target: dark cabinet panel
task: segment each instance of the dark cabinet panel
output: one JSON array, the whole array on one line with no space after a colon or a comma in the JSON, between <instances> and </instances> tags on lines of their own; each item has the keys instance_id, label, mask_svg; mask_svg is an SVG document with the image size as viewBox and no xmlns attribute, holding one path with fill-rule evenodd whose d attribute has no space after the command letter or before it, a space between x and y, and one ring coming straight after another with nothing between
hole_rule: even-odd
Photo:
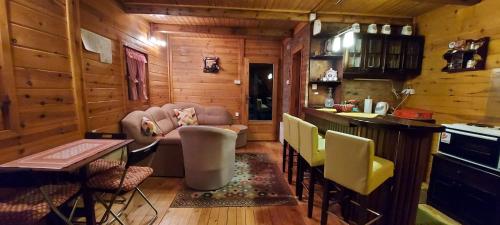
<instances>
[{"instance_id":1,"label":"dark cabinet panel","mask_svg":"<svg viewBox=\"0 0 500 225\"><path fill-rule=\"evenodd\" d=\"M378 34L355 34L354 45L346 50L344 56L345 57L344 70L345 78L371 78L375 79L379 78L406 79L406 75L416 75L420 74L422 65L424 42L424 37L420 36L398 36Z\"/></svg>"},{"instance_id":2,"label":"dark cabinet panel","mask_svg":"<svg viewBox=\"0 0 500 225\"><path fill-rule=\"evenodd\" d=\"M468 163L438 154L434 157L428 196L428 203L434 207L466 225L500 225L500 175L482 169Z\"/></svg>"}]
</instances>

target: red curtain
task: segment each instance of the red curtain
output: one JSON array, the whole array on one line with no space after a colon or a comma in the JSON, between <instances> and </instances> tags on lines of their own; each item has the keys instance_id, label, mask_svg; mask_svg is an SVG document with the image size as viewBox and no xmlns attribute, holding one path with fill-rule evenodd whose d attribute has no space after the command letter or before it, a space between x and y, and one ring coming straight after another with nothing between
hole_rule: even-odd
<instances>
[{"instance_id":1,"label":"red curtain","mask_svg":"<svg viewBox=\"0 0 500 225\"><path fill-rule=\"evenodd\" d=\"M148 100L146 82L147 77L146 74L146 66L147 60L144 54L129 48L126 48L126 61L128 70L129 90L129 96L130 100L137 100L139 99L144 100Z\"/></svg>"}]
</instances>

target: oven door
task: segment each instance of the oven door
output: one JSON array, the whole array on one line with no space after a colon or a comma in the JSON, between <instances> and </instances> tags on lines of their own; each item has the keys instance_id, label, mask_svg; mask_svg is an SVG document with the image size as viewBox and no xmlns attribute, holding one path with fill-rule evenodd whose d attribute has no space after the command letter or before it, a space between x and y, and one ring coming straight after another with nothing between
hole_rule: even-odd
<instances>
[{"instance_id":1,"label":"oven door","mask_svg":"<svg viewBox=\"0 0 500 225\"><path fill-rule=\"evenodd\" d=\"M439 149L440 152L460 158L480 164L491 168L498 169L499 164L500 142L497 137L490 136L449 129L445 129L447 130L441 134Z\"/></svg>"}]
</instances>

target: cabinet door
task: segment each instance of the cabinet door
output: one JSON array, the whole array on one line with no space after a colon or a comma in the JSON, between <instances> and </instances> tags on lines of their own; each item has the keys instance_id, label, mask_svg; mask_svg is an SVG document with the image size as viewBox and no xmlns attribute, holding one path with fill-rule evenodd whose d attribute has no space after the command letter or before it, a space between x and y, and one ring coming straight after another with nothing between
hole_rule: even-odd
<instances>
[{"instance_id":1,"label":"cabinet door","mask_svg":"<svg viewBox=\"0 0 500 225\"><path fill-rule=\"evenodd\" d=\"M354 42L353 46L347 49L346 48L345 59L345 71L348 72L361 72L363 68L363 63L362 59L363 55L364 41L361 35L355 33L354 38Z\"/></svg>"},{"instance_id":2,"label":"cabinet door","mask_svg":"<svg viewBox=\"0 0 500 225\"><path fill-rule=\"evenodd\" d=\"M496 221L496 214L498 211L498 197L496 193L491 193L485 192L475 188L471 187L464 183L465 184L459 184L462 195L458 196L460 200L461 215L464 221L468 224L482 225L486 225L499 224L500 221Z\"/></svg>"},{"instance_id":3,"label":"cabinet door","mask_svg":"<svg viewBox=\"0 0 500 225\"><path fill-rule=\"evenodd\" d=\"M385 43L385 51L384 68L384 72L387 73L393 74L397 74L402 72L403 52L403 39L399 37L387 37Z\"/></svg>"},{"instance_id":4,"label":"cabinet door","mask_svg":"<svg viewBox=\"0 0 500 225\"><path fill-rule=\"evenodd\" d=\"M364 59L365 69L367 72L380 73L382 72L383 60L383 56L384 40L383 36L379 35L371 35L369 34L365 36L365 50Z\"/></svg>"},{"instance_id":5,"label":"cabinet door","mask_svg":"<svg viewBox=\"0 0 500 225\"><path fill-rule=\"evenodd\" d=\"M403 69L404 73L411 75L417 75L421 73L422 61L423 57L424 39L422 36L412 36L408 37L405 37L404 42L405 45L403 59Z\"/></svg>"}]
</instances>

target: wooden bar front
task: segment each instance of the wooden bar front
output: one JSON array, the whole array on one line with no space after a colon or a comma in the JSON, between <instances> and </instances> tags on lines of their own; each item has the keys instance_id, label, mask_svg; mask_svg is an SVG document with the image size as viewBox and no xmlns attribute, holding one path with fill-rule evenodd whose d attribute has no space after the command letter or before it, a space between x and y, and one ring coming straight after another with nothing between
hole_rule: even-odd
<instances>
[{"instance_id":1,"label":"wooden bar front","mask_svg":"<svg viewBox=\"0 0 500 225\"><path fill-rule=\"evenodd\" d=\"M376 149L375 155L393 161L395 165L392 194L387 195L387 188L378 190L370 197L370 207L378 211L384 211L383 222L378 224L391 225L411 225L415 224L416 215L418 204L421 184L425 176L428 165L431 152L431 147L434 133L445 131L442 126L421 122L396 118L391 116L381 116L372 119L341 116L334 113L319 111L312 108L304 108L305 120L318 126L321 133L331 130L359 136L374 140Z\"/></svg>"}]
</instances>

